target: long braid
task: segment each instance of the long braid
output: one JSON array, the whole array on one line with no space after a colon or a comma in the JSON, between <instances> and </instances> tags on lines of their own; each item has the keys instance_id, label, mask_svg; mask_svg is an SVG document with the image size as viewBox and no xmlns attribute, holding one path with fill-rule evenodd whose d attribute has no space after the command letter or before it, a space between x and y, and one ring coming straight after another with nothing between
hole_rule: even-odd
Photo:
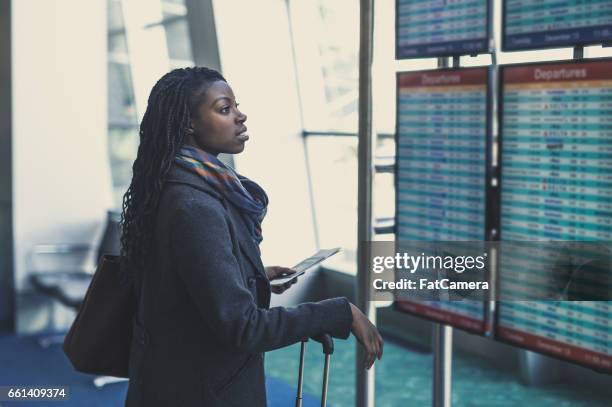
<instances>
[{"instance_id":1,"label":"long braid","mask_svg":"<svg viewBox=\"0 0 612 407\"><path fill-rule=\"evenodd\" d=\"M141 123L139 132L140 142L136 159L132 167L133 173L131 184L123 197L121 221L121 264L125 276L132 278L135 272L145 269L154 230L154 220L165 178L171 167L175 156L182 145L185 134L207 87L215 81L225 81L222 75L216 71L202 67L176 69L164 75L154 86L149 96L147 108Z\"/></svg>"}]
</instances>

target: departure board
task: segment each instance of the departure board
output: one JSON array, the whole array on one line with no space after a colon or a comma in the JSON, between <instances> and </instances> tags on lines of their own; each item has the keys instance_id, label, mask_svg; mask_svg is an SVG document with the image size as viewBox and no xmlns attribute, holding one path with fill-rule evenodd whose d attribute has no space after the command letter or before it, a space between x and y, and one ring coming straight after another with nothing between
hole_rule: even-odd
<instances>
[{"instance_id":1,"label":"departure board","mask_svg":"<svg viewBox=\"0 0 612 407\"><path fill-rule=\"evenodd\" d=\"M397 172L396 176L397 194L398 240L476 241L485 240L485 213L488 124L488 68L471 68L434 71L406 72L398 74Z\"/></svg>"},{"instance_id":2,"label":"departure board","mask_svg":"<svg viewBox=\"0 0 612 407\"><path fill-rule=\"evenodd\" d=\"M487 211L486 199L489 156L489 70L485 68L467 68L399 73L397 78L396 181L396 241L410 242L419 241L482 241L486 239L486 227ZM396 301L395 305L397 309L478 333L485 332L485 309L482 301L420 301L416 297L414 301Z\"/></svg>"},{"instance_id":3,"label":"departure board","mask_svg":"<svg viewBox=\"0 0 612 407\"><path fill-rule=\"evenodd\" d=\"M608 60L509 66L502 68L500 89L501 167L501 220L500 235L502 241L533 241L534 248L540 245L536 241L580 246L597 244L612 241L612 63ZM498 305L496 334L499 339L531 349L607 371L612 371L612 301L569 301L566 296L564 301L500 301ZM552 298L564 299L563 284L546 276L541 265L554 260L561 248L522 252L522 256L509 262L501 255L499 276L500 298L521 291Z\"/></svg>"},{"instance_id":4,"label":"departure board","mask_svg":"<svg viewBox=\"0 0 612 407\"><path fill-rule=\"evenodd\" d=\"M490 13L490 0L396 0L396 59L476 54L489 51Z\"/></svg>"},{"instance_id":5,"label":"departure board","mask_svg":"<svg viewBox=\"0 0 612 407\"><path fill-rule=\"evenodd\" d=\"M555 47L608 43L612 41L612 1L608 0L504 0L502 49L505 51Z\"/></svg>"}]
</instances>

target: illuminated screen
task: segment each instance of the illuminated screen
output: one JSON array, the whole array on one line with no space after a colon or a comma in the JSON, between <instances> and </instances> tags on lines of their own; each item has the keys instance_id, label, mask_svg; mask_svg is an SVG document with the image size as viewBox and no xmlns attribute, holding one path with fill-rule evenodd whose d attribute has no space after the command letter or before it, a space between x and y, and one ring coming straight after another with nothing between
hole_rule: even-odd
<instances>
[{"instance_id":1,"label":"illuminated screen","mask_svg":"<svg viewBox=\"0 0 612 407\"><path fill-rule=\"evenodd\" d=\"M612 0L507 0L504 2L503 35L503 50L517 50L606 43L612 41Z\"/></svg>"},{"instance_id":2,"label":"illuminated screen","mask_svg":"<svg viewBox=\"0 0 612 407\"><path fill-rule=\"evenodd\" d=\"M524 65L503 67L501 74L501 222L500 235L502 241L523 241L558 242L576 247L612 241L612 63L605 61ZM550 295L551 301L499 301L497 337L514 344L603 370L612 370L612 301L569 301L564 288L569 286L545 278L537 265L549 261L553 251L540 251L534 254L527 249L522 256L507 261L502 254L500 264L500 297L523 290ZM596 280L585 279L579 284L594 285ZM550 284L558 284L559 290L555 293ZM574 262L579 266L582 252Z\"/></svg>"},{"instance_id":3,"label":"illuminated screen","mask_svg":"<svg viewBox=\"0 0 612 407\"><path fill-rule=\"evenodd\" d=\"M489 0L397 0L396 5L396 59L452 55L463 55L489 51Z\"/></svg>"},{"instance_id":4,"label":"illuminated screen","mask_svg":"<svg viewBox=\"0 0 612 407\"><path fill-rule=\"evenodd\" d=\"M402 73L398 74L396 150L396 240L405 242L424 241L485 241L486 223L486 187L488 155L489 72L487 68L468 68ZM419 301L417 297L414 301L395 301L396 308L464 329L481 333L485 330L485 312L483 303L479 301Z\"/></svg>"}]
</instances>

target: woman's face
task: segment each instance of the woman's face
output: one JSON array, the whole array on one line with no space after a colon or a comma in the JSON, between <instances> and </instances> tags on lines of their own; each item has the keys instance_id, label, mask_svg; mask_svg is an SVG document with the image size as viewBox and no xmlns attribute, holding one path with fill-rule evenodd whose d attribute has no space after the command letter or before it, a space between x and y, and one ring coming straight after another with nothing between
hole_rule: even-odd
<instances>
[{"instance_id":1,"label":"woman's face","mask_svg":"<svg viewBox=\"0 0 612 407\"><path fill-rule=\"evenodd\" d=\"M220 153L238 154L244 150L245 143L249 138L246 132L247 128L244 124L247 118L238 108L233 91L227 83L222 81L217 81L209 85L204 98L197 109L197 115L191 121L193 132L186 135L185 140L186 144L202 149L216 156Z\"/></svg>"}]
</instances>

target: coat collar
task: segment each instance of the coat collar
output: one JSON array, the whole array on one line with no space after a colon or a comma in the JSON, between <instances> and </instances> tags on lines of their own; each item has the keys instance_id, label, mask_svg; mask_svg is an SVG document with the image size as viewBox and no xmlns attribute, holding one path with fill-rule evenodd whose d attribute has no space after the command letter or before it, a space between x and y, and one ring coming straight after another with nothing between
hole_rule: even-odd
<instances>
[{"instance_id":1,"label":"coat collar","mask_svg":"<svg viewBox=\"0 0 612 407\"><path fill-rule=\"evenodd\" d=\"M166 178L165 182L169 182L189 185L197 189L207 193L220 200L224 201L224 199L219 192L218 192L198 175L178 165L173 164Z\"/></svg>"},{"instance_id":2,"label":"coat collar","mask_svg":"<svg viewBox=\"0 0 612 407\"><path fill-rule=\"evenodd\" d=\"M220 200L230 216L235 229L237 229L237 238L242 250L255 269L267 279L265 269L261 260L259 249L250 237L243 220L239 209L225 198L198 175L184 168L177 165L173 165L168 174L165 182L170 182L188 185L203 192L207 193Z\"/></svg>"},{"instance_id":3,"label":"coat collar","mask_svg":"<svg viewBox=\"0 0 612 407\"><path fill-rule=\"evenodd\" d=\"M227 207L237 231L239 244L242 250L255 269L267 279L267 277L263 263L262 263L259 249L251 237L250 233L248 231L241 215L237 207L230 203Z\"/></svg>"}]
</instances>

